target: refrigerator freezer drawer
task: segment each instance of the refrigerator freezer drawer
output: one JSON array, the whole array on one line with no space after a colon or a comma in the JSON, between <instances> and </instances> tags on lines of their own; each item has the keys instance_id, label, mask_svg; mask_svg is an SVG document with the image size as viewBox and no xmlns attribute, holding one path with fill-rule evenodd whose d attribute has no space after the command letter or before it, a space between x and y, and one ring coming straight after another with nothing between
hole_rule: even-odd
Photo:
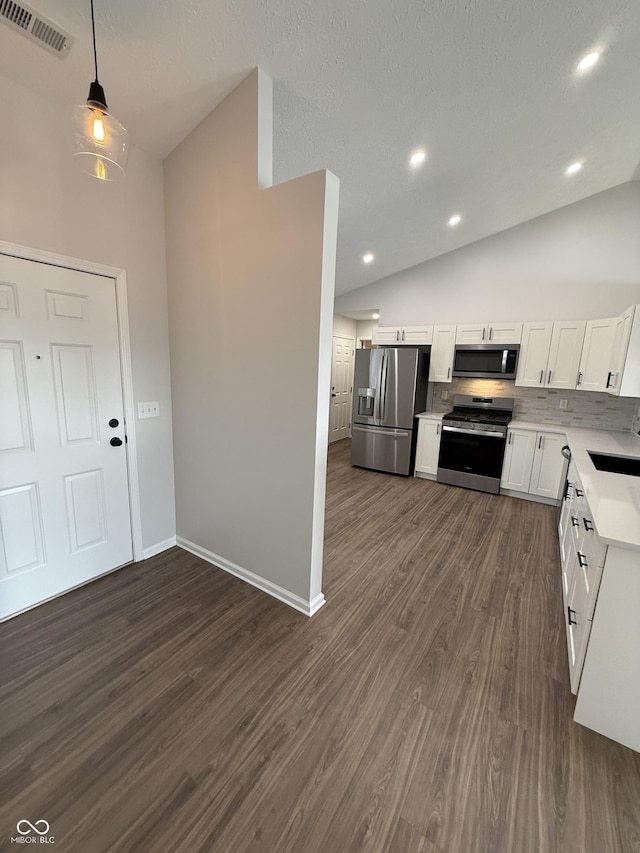
<instances>
[{"instance_id":1,"label":"refrigerator freezer drawer","mask_svg":"<svg viewBox=\"0 0 640 853\"><path fill-rule=\"evenodd\" d=\"M392 429L358 425L354 423L352 427L352 440L351 461L353 465L385 472L407 475L411 474L412 430Z\"/></svg>"}]
</instances>

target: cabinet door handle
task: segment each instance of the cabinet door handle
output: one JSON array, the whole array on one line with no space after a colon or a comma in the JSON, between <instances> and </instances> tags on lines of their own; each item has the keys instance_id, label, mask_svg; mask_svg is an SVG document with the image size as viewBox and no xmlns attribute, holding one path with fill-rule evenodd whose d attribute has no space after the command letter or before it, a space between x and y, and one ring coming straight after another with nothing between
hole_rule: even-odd
<instances>
[{"instance_id":1,"label":"cabinet door handle","mask_svg":"<svg viewBox=\"0 0 640 853\"><path fill-rule=\"evenodd\" d=\"M396 332L396 342L399 342L400 340L400 332L399 328Z\"/></svg>"},{"instance_id":2,"label":"cabinet door handle","mask_svg":"<svg viewBox=\"0 0 640 853\"><path fill-rule=\"evenodd\" d=\"M486 327L483 327L483 330L482 339L485 340L486 334Z\"/></svg>"},{"instance_id":3,"label":"cabinet door handle","mask_svg":"<svg viewBox=\"0 0 640 853\"><path fill-rule=\"evenodd\" d=\"M491 326L489 329L489 341L493 340L492 339L492 336L493 330Z\"/></svg>"},{"instance_id":4,"label":"cabinet door handle","mask_svg":"<svg viewBox=\"0 0 640 853\"><path fill-rule=\"evenodd\" d=\"M451 374L451 367L448 367L447 372L447 379L449 379Z\"/></svg>"},{"instance_id":5,"label":"cabinet door handle","mask_svg":"<svg viewBox=\"0 0 640 853\"><path fill-rule=\"evenodd\" d=\"M513 435L510 431L509 433L508 444L510 445L512 442L512 435Z\"/></svg>"},{"instance_id":6,"label":"cabinet door handle","mask_svg":"<svg viewBox=\"0 0 640 853\"><path fill-rule=\"evenodd\" d=\"M587 519L583 516L583 521L586 532L590 532L594 530L594 528L591 520Z\"/></svg>"},{"instance_id":7,"label":"cabinet door handle","mask_svg":"<svg viewBox=\"0 0 640 853\"><path fill-rule=\"evenodd\" d=\"M572 613L575 617L576 611L568 606L567 605L568 625L570 626L578 623L577 622L576 620L572 618Z\"/></svg>"},{"instance_id":8,"label":"cabinet door handle","mask_svg":"<svg viewBox=\"0 0 640 853\"><path fill-rule=\"evenodd\" d=\"M547 384L551 384L551 381L552 371L550 370L549 369L548 376Z\"/></svg>"},{"instance_id":9,"label":"cabinet door handle","mask_svg":"<svg viewBox=\"0 0 640 853\"><path fill-rule=\"evenodd\" d=\"M540 371L539 385L543 383L544 372L544 369Z\"/></svg>"},{"instance_id":10,"label":"cabinet door handle","mask_svg":"<svg viewBox=\"0 0 640 853\"><path fill-rule=\"evenodd\" d=\"M441 425L440 423L437 423L437 427L436 434L437 435L440 433Z\"/></svg>"},{"instance_id":11,"label":"cabinet door handle","mask_svg":"<svg viewBox=\"0 0 640 853\"><path fill-rule=\"evenodd\" d=\"M582 384L582 378L583 374L580 370L578 373L576 386L577 385L578 386Z\"/></svg>"},{"instance_id":12,"label":"cabinet door handle","mask_svg":"<svg viewBox=\"0 0 640 853\"><path fill-rule=\"evenodd\" d=\"M539 437L538 445L538 449L541 449L543 441L543 437L541 434Z\"/></svg>"},{"instance_id":13,"label":"cabinet door handle","mask_svg":"<svg viewBox=\"0 0 640 853\"><path fill-rule=\"evenodd\" d=\"M405 329L402 329L402 341L404 344L405 340Z\"/></svg>"},{"instance_id":14,"label":"cabinet door handle","mask_svg":"<svg viewBox=\"0 0 640 853\"><path fill-rule=\"evenodd\" d=\"M572 526L577 527L579 527L579 519L575 517L571 516L571 520Z\"/></svg>"},{"instance_id":15,"label":"cabinet door handle","mask_svg":"<svg viewBox=\"0 0 640 853\"><path fill-rule=\"evenodd\" d=\"M607 388L611 387L611 379L613 375L614 374L610 371L607 376L606 385L605 387Z\"/></svg>"},{"instance_id":16,"label":"cabinet door handle","mask_svg":"<svg viewBox=\"0 0 640 853\"><path fill-rule=\"evenodd\" d=\"M582 552L577 552L578 561L580 567L587 567L588 565L587 561L586 556L581 553Z\"/></svg>"}]
</instances>

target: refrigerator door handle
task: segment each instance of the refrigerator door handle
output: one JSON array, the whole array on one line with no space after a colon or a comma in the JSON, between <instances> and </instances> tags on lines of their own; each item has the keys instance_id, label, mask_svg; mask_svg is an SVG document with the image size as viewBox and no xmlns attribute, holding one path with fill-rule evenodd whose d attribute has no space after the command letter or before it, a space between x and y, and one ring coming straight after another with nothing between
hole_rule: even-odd
<instances>
[{"instance_id":1,"label":"refrigerator door handle","mask_svg":"<svg viewBox=\"0 0 640 853\"><path fill-rule=\"evenodd\" d=\"M385 352L383 350L378 371L375 391L375 395L373 416L375 420L379 421L381 417L381 388L383 369Z\"/></svg>"},{"instance_id":2,"label":"refrigerator door handle","mask_svg":"<svg viewBox=\"0 0 640 853\"><path fill-rule=\"evenodd\" d=\"M355 431L364 432L370 434L397 437L411 437L411 430L394 429L364 425L354 424L352 428Z\"/></svg>"},{"instance_id":3,"label":"refrigerator door handle","mask_svg":"<svg viewBox=\"0 0 640 853\"><path fill-rule=\"evenodd\" d=\"M386 350L383 355L381 371L380 390L380 398L379 416L382 421L386 416L386 400L387 388L388 366L388 355Z\"/></svg>"}]
</instances>

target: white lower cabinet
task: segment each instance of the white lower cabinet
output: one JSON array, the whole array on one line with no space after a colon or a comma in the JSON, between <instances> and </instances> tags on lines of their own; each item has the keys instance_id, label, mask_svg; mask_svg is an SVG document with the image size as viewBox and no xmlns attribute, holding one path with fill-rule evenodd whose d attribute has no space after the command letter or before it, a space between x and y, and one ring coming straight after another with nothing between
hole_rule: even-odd
<instances>
[{"instance_id":1,"label":"white lower cabinet","mask_svg":"<svg viewBox=\"0 0 640 853\"><path fill-rule=\"evenodd\" d=\"M439 420L424 418L419 418L415 466L415 476L426 475L433 478L437 473L438 460L441 436L441 421Z\"/></svg>"},{"instance_id":2,"label":"white lower cabinet","mask_svg":"<svg viewBox=\"0 0 640 853\"><path fill-rule=\"evenodd\" d=\"M515 427L509 428L501 479L501 488L507 490L535 495L556 501L560 498L566 463L561 451L566 439L563 434L544 431L535 431Z\"/></svg>"},{"instance_id":3,"label":"white lower cabinet","mask_svg":"<svg viewBox=\"0 0 640 853\"><path fill-rule=\"evenodd\" d=\"M503 464L501 482L501 488L528 493L530 483L537 436L537 432L529 430L516 428L509 428Z\"/></svg>"},{"instance_id":4,"label":"white lower cabinet","mask_svg":"<svg viewBox=\"0 0 640 853\"><path fill-rule=\"evenodd\" d=\"M567 476L567 491L564 497L559 526L562 587L571 689L574 694L578 692L592 625L600 581L607 554L607 547L598 538L587 501L575 466L571 462Z\"/></svg>"},{"instance_id":5,"label":"white lower cabinet","mask_svg":"<svg viewBox=\"0 0 640 853\"><path fill-rule=\"evenodd\" d=\"M555 500L559 500L564 482L565 466L566 462L561 452L562 448L566 442L566 437L562 434L547 432L538 432L537 436L529 489L529 493Z\"/></svg>"},{"instance_id":6,"label":"white lower cabinet","mask_svg":"<svg viewBox=\"0 0 640 853\"><path fill-rule=\"evenodd\" d=\"M640 553L636 550L609 545L605 551L601 579L594 593L597 597L581 673L574 716L574 720L640 753L640 618Z\"/></svg>"}]
</instances>

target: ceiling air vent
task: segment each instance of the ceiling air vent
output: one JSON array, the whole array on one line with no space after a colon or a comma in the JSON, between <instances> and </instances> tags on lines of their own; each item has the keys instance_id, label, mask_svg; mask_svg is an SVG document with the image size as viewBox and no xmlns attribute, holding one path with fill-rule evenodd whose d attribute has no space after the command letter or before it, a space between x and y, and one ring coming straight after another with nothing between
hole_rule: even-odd
<instances>
[{"instance_id":1,"label":"ceiling air vent","mask_svg":"<svg viewBox=\"0 0 640 853\"><path fill-rule=\"evenodd\" d=\"M0 0L0 19L50 52L62 58L66 57L75 40L72 36L57 25L24 3L18 3L11 0Z\"/></svg>"}]
</instances>

